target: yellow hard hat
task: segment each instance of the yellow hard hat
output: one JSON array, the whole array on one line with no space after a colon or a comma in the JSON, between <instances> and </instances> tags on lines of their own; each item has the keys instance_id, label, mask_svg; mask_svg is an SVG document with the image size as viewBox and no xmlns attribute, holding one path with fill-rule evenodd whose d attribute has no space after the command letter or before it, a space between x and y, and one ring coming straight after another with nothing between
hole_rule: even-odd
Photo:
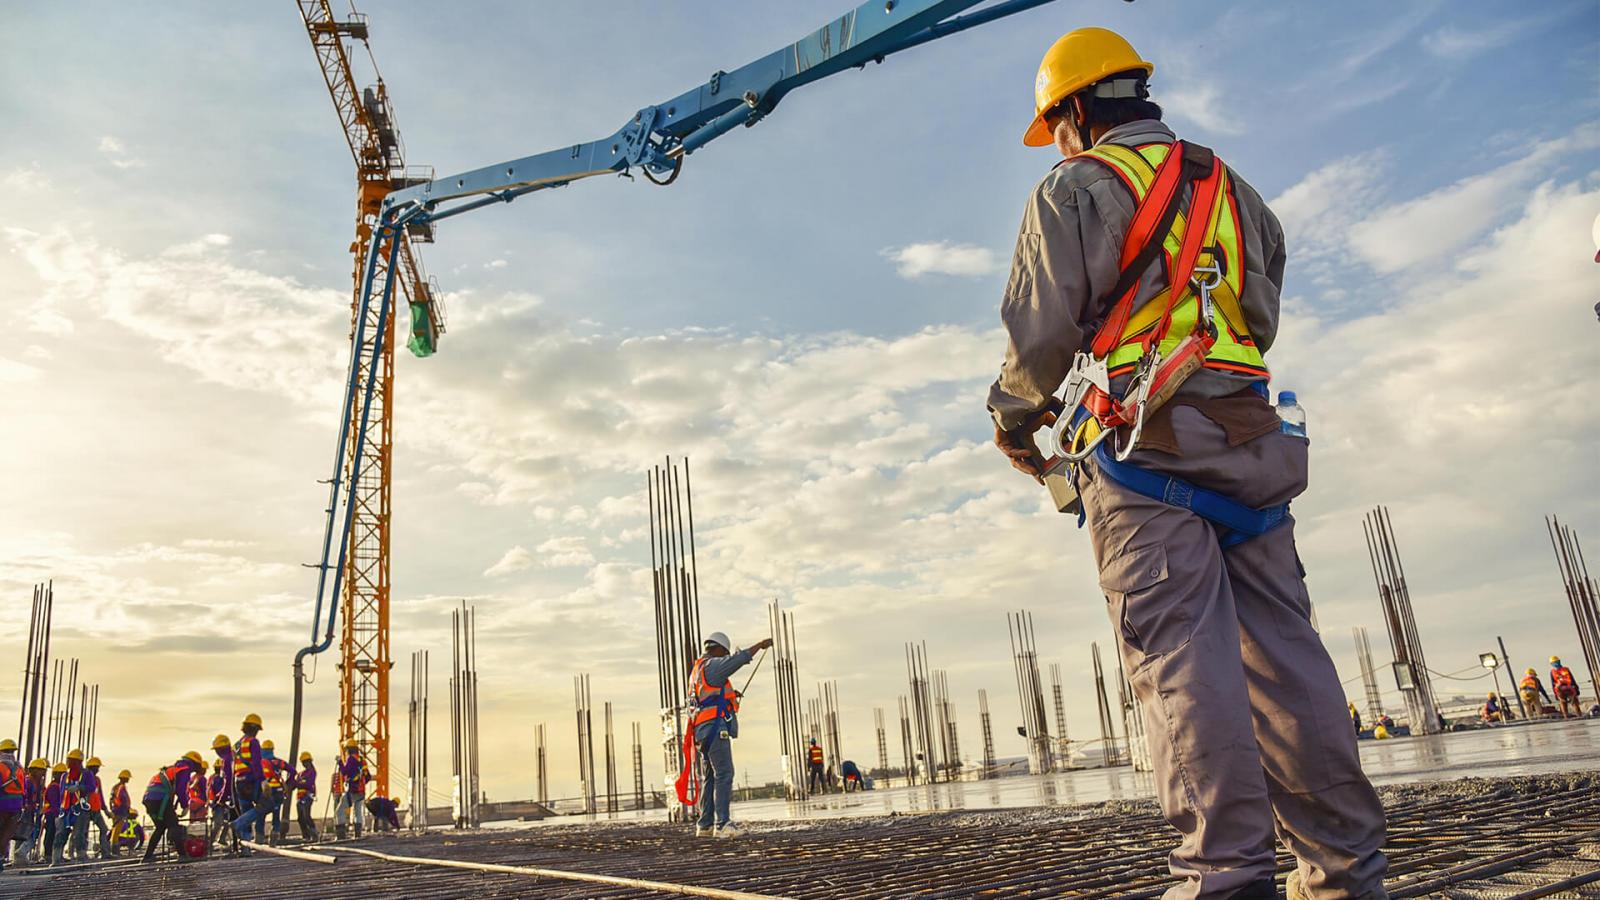
<instances>
[{"instance_id":1,"label":"yellow hard hat","mask_svg":"<svg viewBox=\"0 0 1600 900\"><path fill-rule=\"evenodd\" d=\"M1494 699L1497 697L1497 693L1491 690L1488 694L1488 699Z\"/></svg>"},{"instance_id":2,"label":"yellow hard hat","mask_svg":"<svg viewBox=\"0 0 1600 900\"><path fill-rule=\"evenodd\" d=\"M212 745L212 749L216 750L225 748L231 746L231 742L226 735L218 734L214 739Z\"/></svg>"},{"instance_id":3,"label":"yellow hard hat","mask_svg":"<svg viewBox=\"0 0 1600 900\"><path fill-rule=\"evenodd\" d=\"M81 761L84 759L84 755L81 749L72 749L67 755L67 760L72 761Z\"/></svg>"},{"instance_id":4,"label":"yellow hard hat","mask_svg":"<svg viewBox=\"0 0 1600 900\"><path fill-rule=\"evenodd\" d=\"M45 771L50 769L50 765L47 759L41 757L33 760L28 766L30 770L35 769Z\"/></svg>"},{"instance_id":5,"label":"yellow hard hat","mask_svg":"<svg viewBox=\"0 0 1600 900\"><path fill-rule=\"evenodd\" d=\"M1022 139L1026 146L1047 146L1054 142L1050 126L1043 115L1073 94L1118 73L1141 69L1146 77L1153 73L1155 65L1143 59L1123 37L1110 30L1090 27L1074 30L1061 37L1047 51L1039 67L1034 86L1036 114Z\"/></svg>"},{"instance_id":6,"label":"yellow hard hat","mask_svg":"<svg viewBox=\"0 0 1600 900\"><path fill-rule=\"evenodd\" d=\"M302 751L299 757L299 761L303 763L313 761L313 755L308 751Z\"/></svg>"},{"instance_id":7,"label":"yellow hard hat","mask_svg":"<svg viewBox=\"0 0 1600 900\"><path fill-rule=\"evenodd\" d=\"M1529 667L1524 674L1531 675L1536 675L1537 671L1533 668Z\"/></svg>"},{"instance_id":8,"label":"yellow hard hat","mask_svg":"<svg viewBox=\"0 0 1600 900\"><path fill-rule=\"evenodd\" d=\"M258 728L262 727L262 720L259 715L253 713L247 715L243 721L243 725L250 726L254 726Z\"/></svg>"},{"instance_id":9,"label":"yellow hard hat","mask_svg":"<svg viewBox=\"0 0 1600 900\"><path fill-rule=\"evenodd\" d=\"M51 771L55 773L63 773L67 772L67 767L65 763L58 762L52 767Z\"/></svg>"},{"instance_id":10,"label":"yellow hard hat","mask_svg":"<svg viewBox=\"0 0 1600 900\"><path fill-rule=\"evenodd\" d=\"M85 767L91 768L103 766L103 763L99 757L95 756L91 756L85 763Z\"/></svg>"},{"instance_id":11,"label":"yellow hard hat","mask_svg":"<svg viewBox=\"0 0 1600 900\"><path fill-rule=\"evenodd\" d=\"M356 739L352 738L346 740L343 745L347 749L355 749L359 747L359 743Z\"/></svg>"},{"instance_id":12,"label":"yellow hard hat","mask_svg":"<svg viewBox=\"0 0 1600 900\"><path fill-rule=\"evenodd\" d=\"M213 768L219 770L223 767L223 762L220 757L213 761Z\"/></svg>"},{"instance_id":13,"label":"yellow hard hat","mask_svg":"<svg viewBox=\"0 0 1600 900\"><path fill-rule=\"evenodd\" d=\"M192 750L184 754L182 758L189 761L202 768L204 767L204 762L203 758L198 751Z\"/></svg>"},{"instance_id":14,"label":"yellow hard hat","mask_svg":"<svg viewBox=\"0 0 1600 900\"><path fill-rule=\"evenodd\" d=\"M124 781L131 779L132 775L131 771L125 769L118 772L118 779Z\"/></svg>"},{"instance_id":15,"label":"yellow hard hat","mask_svg":"<svg viewBox=\"0 0 1600 900\"><path fill-rule=\"evenodd\" d=\"M269 739L268 740L262 741L260 746L262 750L273 750L274 746L273 742Z\"/></svg>"},{"instance_id":16,"label":"yellow hard hat","mask_svg":"<svg viewBox=\"0 0 1600 900\"><path fill-rule=\"evenodd\" d=\"M1560 658L1557 656L1551 656L1549 662L1553 665L1560 663Z\"/></svg>"},{"instance_id":17,"label":"yellow hard hat","mask_svg":"<svg viewBox=\"0 0 1600 900\"><path fill-rule=\"evenodd\" d=\"M15 752L18 748L16 743L14 740L7 738L9 739L0 740L0 752Z\"/></svg>"}]
</instances>

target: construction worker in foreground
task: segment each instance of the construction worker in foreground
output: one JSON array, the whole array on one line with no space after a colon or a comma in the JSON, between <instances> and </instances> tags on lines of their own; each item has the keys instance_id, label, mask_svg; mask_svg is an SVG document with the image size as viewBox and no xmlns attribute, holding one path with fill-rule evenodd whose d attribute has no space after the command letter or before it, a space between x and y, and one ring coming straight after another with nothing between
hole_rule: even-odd
<instances>
[{"instance_id":1,"label":"construction worker in foreground","mask_svg":"<svg viewBox=\"0 0 1600 900\"><path fill-rule=\"evenodd\" d=\"M818 743L815 737L809 739L807 750L808 791L822 791L826 789L827 783L824 752Z\"/></svg>"},{"instance_id":2,"label":"construction worker in foreground","mask_svg":"<svg viewBox=\"0 0 1600 900\"><path fill-rule=\"evenodd\" d=\"M132 812L131 801L127 786L132 776L131 771L124 769L119 772L117 784L111 788L109 807L112 817L112 840L111 845L112 855L120 856L122 848L121 837L127 829L128 820Z\"/></svg>"},{"instance_id":3,"label":"construction worker in foreground","mask_svg":"<svg viewBox=\"0 0 1600 900\"><path fill-rule=\"evenodd\" d=\"M340 840L350 835L350 825L353 819L354 836L358 838L362 836L365 808L364 800L366 783L370 778L370 772L360 752L358 741L352 738L345 741L343 754L338 764L339 785L336 791L336 809L335 813L336 835Z\"/></svg>"},{"instance_id":4,"label":"construction worker in foreground","mask_svg":"<svg viewBox=\"0 0 1600 900\"><path fill-rule=\"evenodd\" d=\"M241 725L242 736L232 746L232 759L235 797L237 804L236 816L232 823L239 840L247 841L254 837L259 843L264 833L264 826L261 821L264 815L266 798L263 789L265 774L263 769L261 745L257 736L263 727L260 716L253 713L246 716Z\"/></svg>"},{"instance_id":5,"label":"construction worker in foreground","mask_svg":"<svg viewBox=\"0 0 1600 900\"><path fill-rule=\"evenodd\" d=\"M1274 831L1299 862L1288 883L1290 898L1383 898L1385 812L1360 767L1336 669L1313 627L1287 503L1307 486L1307 440L1288 431L1266 399L1265 353L1276 335L1285 255L1281 226L1256 192L1205 148L1177 140L1147 95L1152 66L1114 32L1090 28L1064 35L1046 53L1035 82L1035 113L1023 143L1054 147L1066 158L1043 178L1027 202L1000 314L1010 338L1004 365L989 397L997 444L1016 468L1038 479L1045 474L1033 433L1063 417L1062 444L1084 457L1066 473L1081 502L1119 650L1145 718L1163 814L1182 835L1168 865L1182 880L1167 897L1274 897ZM1055 498L1070 511L1069 488ZM1068 402L1051 397L1066 382Z\"/></svg>"},{"instance_id":6,"label":"construction worker in foreground","mask_svg":"<svg viewBox=\"0 0 1600 900\"><path fill-rule=\"evenodd\" d=\"M146 811L154 824L154 832L150 835L143 857L143 862L152 863L163 836L181 859L187 858L184 830L179 819L179 809L189 795L190 780L204 775L204 760L197 751L190 751L174 763L159 770L149 783L142 799Z\"/></svg>"},{"instance_id":7,"label":"construction worker in foreground","mask_svg":"<svg viewBox=\"0 0 1600 900\"><path fill-rule=\"evenodd\" d=\"M738 736L738 693L731 681L732 676L751 661L755 653L772 645L771 639L763 639L750 647L734 652L727 634L713 631L704 641L702 656L694 663L690 677L690 695L696 707L689 723L700 765L701 788L696 836L738 837L739 831L730 821L730 806L734 777L734 768L731 741Z\"/></svg>"},{"instance_id":8,"label":"construction worker in foreground","mask_svg":"<svg viewBox=\"0 0 1600 900\"><path fill-rule=\"evenodd\" d=\"M28 790L28 776L26 768L17 758L17 743L9 738L0 741L0 871L3 871L6 858L11 848L12 839L22 821Z\"/></svg>"},{"instance_id":9,"label":"construction worker in foreground","mask_svg":"<svg viewBox=\"0 0 1600 900\"><path fill-rule=\"evenodd\" d=\"M1561 659L1557 656L1551 656L1550 661L1551 669L1550 678L1553 691L1557 699L1562 717L1567 719L1569 703L1572 711L1571 715L1581 717L1582 710L1579 698L1580 692L1575 677L1570 669L1562 664Z\"/></svg>"},{"instance_id":10,"label":"construction worker in foreground","mask_svg":"<svg viewBox=\"0 0 1600 900\"><path fill-rule=\"evenodd\" d=\"M317 775L312 754L308 751L302 751L299 758L300 769L293 779L297 816L302 840L308 843L317 841L319 837L315 823L313 810L316 796L316 783Z\"/></svg>"},{"instance_id":11,"label":"construction worker in foreground","mask_svg":"<svg viewBox=\"0 0 1600 900\"><path fill-rule=\"evenodd\" d=\"M91 825L95 827L98 837L100 856L104 858L110 855L110 831L104 815L105 803L104 790L98 773L103 764L99 757L90 757L84 764L84 771L79 781L80 810L73 830L73 847L79 859L87 859L88 831Z\"/></svg>"},{"instance_id":12,"label":"construction worker in foreground","mask_svg":"<svg viewBox=\"0 0 1600 900\"><path fill-rule=\"evenodd\" d=\"M1528 718L1543 718L1545 706L1550 703L1550 697L1537 673L1536 669L1529 667L1519 684L1519 691L1524 706L1528 712Z\"/></svg>"},{"instance_id":13,"label":"construction worker in foreground","mask_svg":"<svg viewBox=\"0 0 1600 900\"><path fill-rule=\"evenodd\" d=\"M16 866L25 866L31 862L30 857L39 845L44 833L43 809L46 777L50 767L48 761L41 757L28 763L26 789L20 829L18 833L21 841L13 856Z\"/></svg>"}]
</instances>

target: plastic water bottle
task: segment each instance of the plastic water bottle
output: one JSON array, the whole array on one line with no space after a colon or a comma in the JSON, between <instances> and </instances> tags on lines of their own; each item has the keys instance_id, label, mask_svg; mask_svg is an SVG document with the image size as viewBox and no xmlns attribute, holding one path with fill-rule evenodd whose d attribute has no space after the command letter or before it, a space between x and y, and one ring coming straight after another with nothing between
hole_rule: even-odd
<instances>
[{"instance_id":1,"label":"plastic water bottle","mask_svg":"<svg viewBox=\"0 0 1600 900\"><path fill-rule=\"evenodd\" d=\"M1282 433L1308 440L1308 434L1306 424L1307 419L1305 411L1297 402L1296 394L1292 391L1279 391L1276 411L1281 421L1280 429Z\"/></svg>"}]
</instances>

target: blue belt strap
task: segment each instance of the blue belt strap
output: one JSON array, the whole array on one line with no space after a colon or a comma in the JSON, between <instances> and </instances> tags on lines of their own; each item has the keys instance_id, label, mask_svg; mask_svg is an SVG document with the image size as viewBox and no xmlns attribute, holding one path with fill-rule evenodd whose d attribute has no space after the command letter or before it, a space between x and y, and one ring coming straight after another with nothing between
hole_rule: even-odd
<instances>
[{"instance_id":1,"label":"blue belt strap","mask_svg":"<svg viewBox=\"0 0 1600 900\"><path fill-rule=\"evenodd\" d=\"M1220 543L1224 547L1231 547L1267 532L1286 521L1289 503L1259 509L1248 507L1219 493L1195 486L1181 479L1154 472L1128 463L1117 462L1103 441L1093 454L1100 470L1123 487L1145 496L1188 510L1218 526Z\"/></svg>"}]
</instances>

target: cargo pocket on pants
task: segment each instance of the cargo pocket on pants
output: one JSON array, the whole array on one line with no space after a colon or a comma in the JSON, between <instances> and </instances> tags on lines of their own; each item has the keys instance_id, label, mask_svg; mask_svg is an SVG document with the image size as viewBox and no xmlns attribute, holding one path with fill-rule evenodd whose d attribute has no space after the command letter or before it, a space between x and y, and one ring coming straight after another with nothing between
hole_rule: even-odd
<instances>
[{"instance_id":1,"label":"cargo pocket on pants","mask_svg":"<svg viewBox=\"0 0 1600 900\"><path fill-rule=\"evenodd\" d=\"M1127 646L1146 656L1155 656L1171 652L1189 641L1193 625L1191 617L1181 598L1160 586L1169 578L1166 549L1162 544L1126 550L1100 571L1100 584L1110 605L1113 622Z\"/></svg>"}]
</instances>

